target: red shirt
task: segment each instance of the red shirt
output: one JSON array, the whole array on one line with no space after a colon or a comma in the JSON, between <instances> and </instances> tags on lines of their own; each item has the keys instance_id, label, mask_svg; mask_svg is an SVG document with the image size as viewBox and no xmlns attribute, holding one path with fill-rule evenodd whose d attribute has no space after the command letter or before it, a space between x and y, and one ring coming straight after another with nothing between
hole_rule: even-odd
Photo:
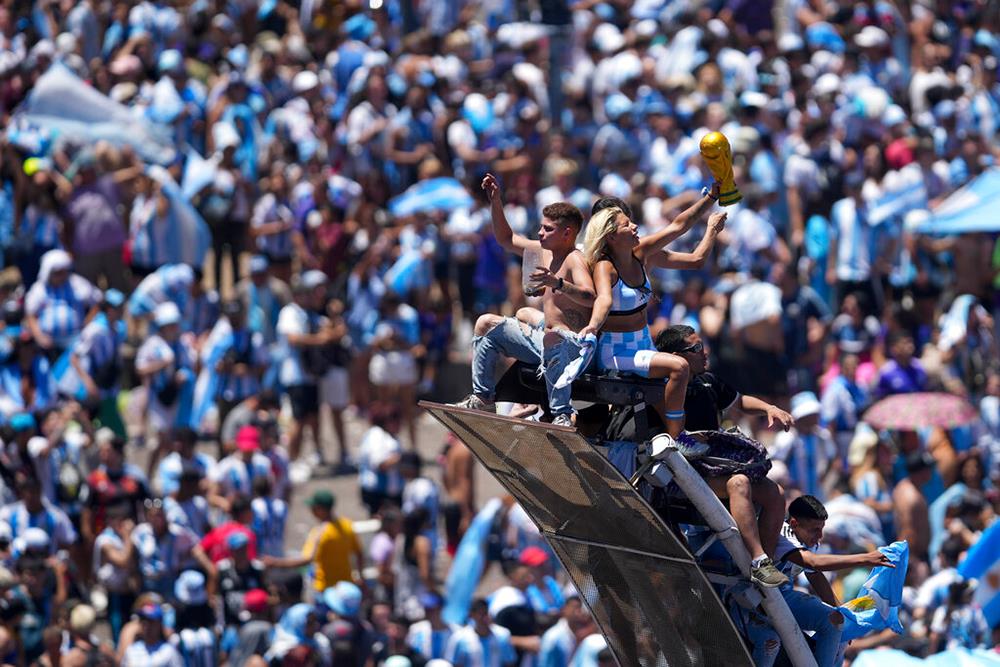
<instances>
[{"instance_id":1,"label":"red shirt","mask_svg":"<svg viewBox=\"0 0 1000 667\"><path fill-rule=\"evenodd\" d=\"M227 539L231 534L241 532L248 536L248 557L255 560L257 556L257 547L255 534L243 524L234 521L230 521L215 528L206 534L200 544L212 561L216 563L230 557L230 552L227 546Z\"/></svg>"}]
</instances>

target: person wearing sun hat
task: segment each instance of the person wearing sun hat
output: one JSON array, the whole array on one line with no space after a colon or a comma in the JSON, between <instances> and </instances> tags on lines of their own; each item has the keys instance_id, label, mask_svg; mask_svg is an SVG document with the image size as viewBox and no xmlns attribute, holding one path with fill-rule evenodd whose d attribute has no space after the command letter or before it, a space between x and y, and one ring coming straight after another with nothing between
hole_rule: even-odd
<instances>
[{"instance_id":1,"label":"person wearing sun hat","mask_svg":"<svg viewBox=\"0 0 1000 667\"><path fill-rule=\"evenodd\" d=\"M836 445L828 430L820 424L821 405L815 394L810 391L804 391L792 396L790 412L795 425L787 431L776 434L770 453L773 459L783 461L788 468L790 477L794 485L804 493L823 499L823 478L838 459Z\"/></svg>"},{"instance_id":2,"label":"person wearing sun hat","mask_svg":"<svg viewBox=\"0 0 1000 667\"><path fill-rule=\"evenodd\" d=\"M334 509L336 501L335 496L327 489L318 489L305 502L318 524L311 529L299 557L268 557L262 560L271 567L296 568L312 565L313 588L318 592L322 592L342 581L354 582L364 569L364 554L352 521L337 514ZM356 567L352 572L352 556Z\"/></svg>"}]
</instances>

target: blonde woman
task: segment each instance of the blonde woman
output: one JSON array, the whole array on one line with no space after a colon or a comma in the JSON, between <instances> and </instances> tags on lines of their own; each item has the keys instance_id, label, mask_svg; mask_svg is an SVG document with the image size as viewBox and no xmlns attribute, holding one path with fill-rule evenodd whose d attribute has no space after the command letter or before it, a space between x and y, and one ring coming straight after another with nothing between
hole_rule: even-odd
<instances>
[{"instance_id":1,"label":"blonde woman","mask_svg":"<svg viewBox=\"0 0 1000 667\"><path fill-rule=\"evenodd\" d=\"M684 401L689 372L687 361L675 354L657 352L648 329L646 308L654 293L646 269L662 267L689 268L680 256L662 251L665 245L688 231L717 200L719 187L717 183L695 203L659 232L640 239L636 226L621 208L614 206L596 212L587 225L584 246L585 257L592 270L597 295L589 324L580 334L599 334L596 356L599 370L632 373L645 377L666 379L663 402L657 406L671 436L677 438L684 428ZM704 444L691 442L684 454L691 456L702 454L708 449ZM714 228L724 222L726 214L716 214L708 225Z\"/></svg>"}]
</instances>

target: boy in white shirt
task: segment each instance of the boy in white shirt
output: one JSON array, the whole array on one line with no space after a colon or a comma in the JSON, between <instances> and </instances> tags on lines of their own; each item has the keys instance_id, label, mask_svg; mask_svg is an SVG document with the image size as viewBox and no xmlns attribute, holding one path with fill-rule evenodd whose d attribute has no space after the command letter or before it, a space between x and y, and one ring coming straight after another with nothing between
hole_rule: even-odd
<instances>
[{"instance_id":1,"label":"boy in white shirt","mask_svg":"<svg viewBox=\"0 0 1000 667\"><path fill-rule=\"evenodd\" d=\"M856 555L837 555L817 553L828 513L822 503L813 496L805 495L797 498L789 505L789 519L782 527L775 553L775 564L790 581L779 589L801 629L814 632L815 647L813 651L818 667L832 667L836 664L844 618L837 608L840 604L823 572L874 566L894 567L887 557L878 550ZM793 588L795 581L803 572L816 595L811 595Z\"/></svg>"}]
</instances>

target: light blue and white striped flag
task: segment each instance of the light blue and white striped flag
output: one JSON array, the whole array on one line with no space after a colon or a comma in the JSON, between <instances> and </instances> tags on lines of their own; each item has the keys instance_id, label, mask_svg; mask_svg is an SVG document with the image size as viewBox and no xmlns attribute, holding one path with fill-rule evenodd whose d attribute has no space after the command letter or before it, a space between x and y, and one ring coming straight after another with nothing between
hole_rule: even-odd
<instances>
[{"instance_id":1,"label":"light blue and white striped flag","mask_svg":"<svg viewBox=\"0 0 1000 667\"><path fill-rule=\"evenodd\" d=\"M419 182L412 186L389 202L389 208L391 213L396 216L403 216L432 211L451 211L456 209L472 207L473 203L472 197L457 179L449 177L440 177Z\"/></svg>"}]
</instances>

